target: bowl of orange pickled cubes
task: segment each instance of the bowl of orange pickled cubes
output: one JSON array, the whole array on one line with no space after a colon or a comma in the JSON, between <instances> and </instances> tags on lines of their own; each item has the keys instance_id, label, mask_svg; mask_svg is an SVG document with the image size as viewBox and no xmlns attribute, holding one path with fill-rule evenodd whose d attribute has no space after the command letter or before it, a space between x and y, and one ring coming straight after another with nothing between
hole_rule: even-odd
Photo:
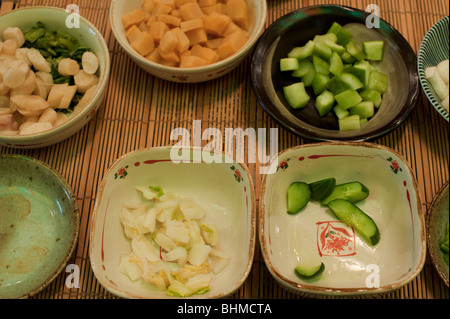
<instances>
[{"instance_id":1,"label":"bowl of orange pickled cubes","mask_svg":"<svg viewBox=\"0 0 450 319\"><path fill-rule=\"evenodd\" d=\"M169 81L193 83L211 80L222 76L231 71L245 59L264 30L266 21L267 8L266 1L254 0L134 0L130 1L118 0L112 0L110 10L110 21L113 33L117 41L134 62L140 67L152 75Z\"/></svg>"}]
</instances>

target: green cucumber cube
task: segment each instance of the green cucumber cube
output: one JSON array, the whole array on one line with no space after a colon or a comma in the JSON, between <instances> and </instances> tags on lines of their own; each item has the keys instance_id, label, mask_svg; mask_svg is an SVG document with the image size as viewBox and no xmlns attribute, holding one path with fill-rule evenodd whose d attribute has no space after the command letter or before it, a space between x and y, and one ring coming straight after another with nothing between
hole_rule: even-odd
<instances>
[{"instance_id":1,"label":"green cucumber cube","mask_svg":"<svg viewBox=\"0 0 450 319\"><path fill-rule=\"evenodd\" d=\"M375 61L380 61L383 59L384 51L384 41L380 40L377 40L373 41L367 41L363 42L363 51L366 56L367 59Z\"/></svg>"},{"instance_id":2,"label":"green cucumber cube","mask_svg":"<svg viewBox=\"0 0 450 319\"><path fill-rule=\"evenodd\" d=\"M348 109L358 104L362 101L362 99L358 93L358 92L351 89L350 89L334 96L338 105L344 109Z\"/></svg>"},{"instance_id":3,"label":"green cucumber cube","mask_svg":"<svg viewBox=\"0 0 450 319\"><path fill-rule=\"evenodd\" d=\"M315 102L315 106L318 112L321 117L329 113L333 108L335 101L334 95L329 91L328 90L324 90L321 94L318 95Z\"/></svg>"},{"instance_id":4,"label":"green cucumber cube","mask_svg":"<svg viewBox=\"0 0 450 319\"><path fill-rule=\"evenodd\" d=\"M307 73L303 76L301 78L302 82L304 83L305 87L311 87L313 83L313 81L317 72L316 71L314 67L310 69L309 69Z\"/></svg>"},{"instance_id":5,"label":"green cucumber cube","mask_svg":"<svg viewBox=\"0 0 450 319\"><path fill-rule=\"evenodd\" d=\"M315 55L316 54L323 59L328 61L329 60L333 52L330 47L323 42L319 41L320 42L315 42L314 51Z\"/></svg>"},{"instance_id":6,"label":"green cucumber cube","mask_svg":"<svg viewBox=\"0 0 450 319\"><path fill-rule=\"evenodd\" d=\"M382 94L386 92L388 85L388 78L387 74L377 71L372 71L370 75L368 86L367 85L368 88L376 90Z\"/></svg>"},{"instance_id":7,"label":"green cucumber cube","mask_svg":"<svg viewBox=\"0 0 450 319\"><path fill-rule=\"evenodd\" d=\"M339 23L335 22L334 22L330 28L327 33L332 33L336 34L337 38L337 39L336 43L340 45L344 46L349 42L352 40L353 36L351 32L342 27Z\"/></svg>"},{"instance_id":8,"label":"green cucumber cube","mask_svg":"<svg viewBox=\"0 0 450 319\"><path fill-rule=\"evenodd\" d=\"M310 56L314 53L314 43L311 39L304 46L298 47L293 48L288 54L289 59L290 58L296 58L300 60L304 59Z\"/></svg>"},{"instance_id":9,"label":"green cucumber cube","mask_svg":"<svg viewBox=\"0 0 450 319\"><path fill-rule=\"evenodd\" d=\"M339 94L351 88L349 86L346 82L343 81L339 75L335 75L337 76L332 77L330 81L328 83L328 90L332 92L335 95Z\"/></svg>"},{"instance_id":10,"label":"green cucumber cube","mask_svg":"<svg viewBox=\"0 0 450 319\"><path fill-rule=\"evenodd\" d=\"M328 82L330 81L330 77L327 75L317 72L313 80L312 86L314 93L316 96L320 94L325 90L327 89Z\"/></svg>"},{"instance_id":11,"label":"green cucumber cube","mask_svg":"<svg viewBox=\"0 0 450 319\"><path fill-rule=\"evenodd\" d=\"M344 118L338 120L339 128L340 131L344 131L355 130L359 129L361 124L360 123L360 119L359 115L351 115Z\"/></svg>"},{"instance_id":12,"label":"green cucumber cube","mask_svg":"<svg viewBox=\"0 0 450 319\"><path fill-rule=\"evenodd\" d=\"M304 83L300 82L297 82L290 85L283 87L283 91L286 99L288 103L292 108L296 109L305 107L308 102L310 98L307 92L306 92Z\"/></svg>"},{"instance_id":13,"label":"green cucumber cube","mask_svg":"<svg viewBox=\"0 0 450 319\"><path fill-rule=\"evenodd\" d=\"M291 73L291 76L296 77L302 77L304 76L313 69L314 69L314 67L311 60L307 58L306 59L300 60L299 60L298 64L298 68Z\"/></svg>"},{"instance_id":14,"label":"green cucumber cube","mask_svg":"<svg viewBox=\"0 0 450 319\"><path fill-rule=\"evenodd\" d=\"M334 52L338 52L337 53L341 54L346 51L345 47L342 46L334 42L327 39L323 42Z\"/></svg>"},{"instance_id":15,"label":"green cucumber cube","mask_svg":"<svg viewBox=\"0 0 450 319\"><path fill-rule=\"evenodd\" d=\"M366 61L358 61L353 65L352 70L352 74L354 74L361 82L364 86L365 87L367 87L372 70L372 66Z\"/></svg>"},{"instance_id":16,"label":"green cucumber cube","mask_svg":"<svg viewBox=\"0 0 450 319\"><path fill-rule=\"evenodd\" d=\"M361 126L369 121L368 120L367 118L361 118L360 121L360 126Z\"/></svg>"},{"instance_id":17,"label":"green cucumber cube","mask_svg":"<svg viewBox=\"0 0 450 319\"><path fill-rule=\"evenodd\" d=\"M313 38L313 42L317 43L320 42L330 41L334 43L338 42L337 41L337 35L333 33L326 33L321 35L317 35Z\"/></svg>"},{"instance_id":18,"label":"green cucumber cube","mask_svg":"<svg viewBox=\"0 0 450 319\"><path fill-rule=\"evenodd\" d=\"M364 60L366 57L362 49L355 41L352 40L348 42L345 47L350 54L351 55L357 60L360 61Z\"/></svg>"},{"instance_id":19,"label":"green cucumber cube","mask_svg":"<svg viewBox=\"0 0 450 319\"><path fill-rule=\"evenodd\" d=\"M352 73L353 69L353 65L351 64L344 64L343 74L344 73Z\"/></svg>"},{"instance_id":20,"label":"green cucumber cube","mask_svg":"<svg viewBox=\"0 0 450 319\"><path fill-rule=\"evenodd\" d=\"M339 75L343 72L344 68L344 65L341 58L338 53L334 52L333 53L330 59L329 70L333 75Z\"/></svg>"},{"instance_id":21,"label":"green cucumber cube","mask_svg":"<svg viewBox=\"0 0 450 319\"><path fill-rule=\"evenodd\" d=\"M376 90L372 89L365 89L359 93L361 97L362 97L364 101L371 101L374 105L375 108L379 108L382 102L382 94Z\"/></svg>"},{"instance_id":22,"label":"green cucumber cube","mask_svg":"<svg viewBox=\"0 0 450 319\"><path fill-rule=\"evenodd\" d=\"M344 63L351 64L355 62L356 60L346 49L345 51L341 53L341 57Z\"/></svg>"},{"instance_id":23,"label":"green cucumber cube","mask_svg":"<svg viewBox=\"0 0 450 319\"><path fill-rule=\"evenodd\" d=\"M341 80L347 84L352 90L356 91L364 87L363 83L354 75L354 74L345 72L340 75Z\"/></svg>"},{"instance_id":24,"label":"green cucumber cube","mask_svg":"<svg viewBox=\"0 0 450 319\"><path fill-rule=\"evenodd\" d=\"M299 62L297 58L284 58L280 59L280 71L292 71L298 69L299 65Z\"/></svg>"},{"instance_id":25,"label":"green cucumber cube","mask_svg":"<svg viewBox=\"0 0 450 319\"><path fill-rule=\"evenodd\" d=\"M344 109L338 105L336 105L333 109L334 112L338 119L342 119L350 115L350 112L348 110Z\"/></svg>"},{"instance_id":26,"label":"green cucumber cube","mask_svg":"<svg viewBox=\"0 0 450 319\"><path fill-rule=\"evenodd\" d=\"M373 102L369 101L363 101L358 104L357 105L350 108L349 109L350 114L353 115L359 115L360 118L369 118L373 116L375 111L375 110Z\"/></svg>"},{"instance_id":27,"label":"green cucumber cube","mask_svg":"<svg viewBox=\"0 0 450 319\"><path fill-rule=\"evenodd\" d=\"M330 71L329 72L330 65L328 62L318 56L314 55L313 56L313 64L316 71L317 72L323 74L328 75Z\"/></svg>"}]
</instances>

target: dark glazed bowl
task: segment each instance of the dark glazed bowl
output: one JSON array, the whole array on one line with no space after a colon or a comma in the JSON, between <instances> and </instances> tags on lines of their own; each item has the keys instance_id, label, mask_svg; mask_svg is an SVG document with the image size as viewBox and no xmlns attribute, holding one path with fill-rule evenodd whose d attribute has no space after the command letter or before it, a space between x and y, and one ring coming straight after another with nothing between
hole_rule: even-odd
<instances>
[{"instance_id":1,"label":"dark glazed bowl","mask_svg":"<svg viewBox=\"0 0 450 319\"><path fill-rule=\"evenodd\" d=\"M308 139L320 141L363 141L379 137L395 129L406 119L417 104L420 86L417 71L417 58L415 53L404 37L388 23L380 18L379 23L379 28L370 29L366 27L366 20L371 19L370 13L349 7L330 5L322 5L308 7L292 12L278 19L268 27L259 40L254 51L251 64L252 83L255 94L260 104L267 113L282 126L292 133ZM381 39L385 41L385 49L384 58L378 67L380 71L388 74L389 78L388 90L383 97L383 102L376 114L358 130L339 132L337 118L331 113L324 117L320 117L314 105L315 100L311 91L309 93L311 98L306 107L297 111L289 107L284 97L282 88L296 81L287 73L282 73L279 69L279 60L287 55L292 48L303 45L317 34L323 34L327 32L333 22L337 22L354 32L354 40L361 45L362 41Z\"/></svg>"}]
</instances>

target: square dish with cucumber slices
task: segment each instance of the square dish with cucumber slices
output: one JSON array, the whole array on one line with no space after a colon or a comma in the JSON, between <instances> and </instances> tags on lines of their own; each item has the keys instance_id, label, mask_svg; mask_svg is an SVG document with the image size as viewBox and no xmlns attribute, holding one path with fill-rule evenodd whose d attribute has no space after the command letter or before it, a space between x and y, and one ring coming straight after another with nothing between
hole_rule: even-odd
<instances>
[{"instance_id":1,"label":"square dish with cucumber slices","mask_svg":"<svg viewBox=\"0 0 450 319\"><path fill-rule=\"evenodd\" d=\"M278 154L278 163L274 173L263 177L261 189L259 213L259 238L263 256L270 273L288 290L307 295L365 295L386 293L406 285L422 270L426 255L426 236L423 210L414 175L401 155L389 148L368 142L323 142L303 145L285 150Z\"/></svg>"},{"instance_id":2,"label":"square dish with cucumber slices","mask_svg":"<svg viewBox=\"0 0 450 319\"><path fill-rule=\"evenodd\" d=\"M318 5L304 8L290 13L280 18L268 27L256 45L251 64L253 89L261 106L275 120L291 132L299 136L313 140L324 141L338 140L347 141L363 141L379 137L393 130L405 120L417 103L419 92L419 84L416 65L417 57L405 38L386 21L379 19L379 26L372 28L366 27L366 21L372 21L368 12L352 8L333 5ZM344 116L348 119L340 127L340 121ZM350 35L350 39L340 36L344 34ZM297 64L309 64L297 68ZM344 106L340 109L335 110L335 106ZM378 91L377 97L373 95L374 91ZM312 68L313 72L306 71Z\"/></svg>"}]
</instances>

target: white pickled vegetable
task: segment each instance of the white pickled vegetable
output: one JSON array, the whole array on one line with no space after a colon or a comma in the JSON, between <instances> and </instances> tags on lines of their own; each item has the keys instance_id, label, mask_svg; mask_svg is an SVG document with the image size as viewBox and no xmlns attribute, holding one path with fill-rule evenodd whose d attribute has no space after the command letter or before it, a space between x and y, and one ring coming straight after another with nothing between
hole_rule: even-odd
<instances>
[{"instance_id":1,"label":"white pickled vegetable","mask_svg":"<svg viewBox=\"0 0 450 319\"><path fill-rule=\"evenodd\" d=\"M43 99L39 96L33 95L23 95L19 94L17 95L11 96L10 101L14 106L14 110L15 109L23 115L28 116L39 116L42 112L44 110L49 107L48 103Z\"/></svg>"},{"instance_id":2,"label":"white pickled vegetable","mask_svg":"<svg viewBox=\"0 0 450 319\"><path fill-rule=\"evenodd\" d=\"M49 72L51 71L51 68L49 64L42 55L37 49L32 48L26 53L28 53L28 57L34 68L38 70L38 71Z\"/></svg>"},{"instance_id":3,"label":"white pickled vegetable","mask_svg":"<svg viewBox=\"0 0 450 319\"><path fill-rule=\"evenodd\" d=\"M99 66L98 58L97 57L93 52L87 51L83 53L82 58L82 67L85 72L89 74L94 74L96 73Z\"/></svg>"},{"instance_id":4,"label":"white pickled vegetable","mask_svg":"<svg viewBox=\"0 0 450 319\"><path fill-rule=\"evenodd\" d=\"M89 74L84 71L85 70L81 70L76 74L74 76L75 85L78 87L78 92L83 93L87 91L90 88L98 84L98 77L94 74Z\"/></svg>"},{"instance_id":5,"label":"white pickled vegetable","mask_svg":"<svg viewBox=\"0 0 450 319\"><path fill-rule=\"evenodd\" d=\"M6 54L7 55L14 56L16 51L18 48L19 47L16 41L11 39L8 39L4 41L1 49L1 52Z\"/></svg>"},{"instance_id":6,"label":"white pickled vegetable","mask_svg":"<svg viewBox=\"0 0 450 319\"><path fill-rule=\"evenodd\" d=\"M49 130L53 128L52 124L48 122L38 122L30 124L24 127L24 125L21 126L19 132L20 135L27 135L40 133Z\"/></svg>"},{"instance_id":7,"label":"white pickled vegetable","mask_svg":"<svg viewBox=\"0 0 450 319\"><path fill-rule=\"evenodd\" d=\"M9 39L13 40L17 43L18 47L20 47L25 43L24 36L20 28L10 26L5 29L2 34L4 40L8 40Z\"/></svg>"},{"instance_id":8,"label":"white pickled vegetable","mask_svg":"<svg viewBox=\"0 0 450 319\"><path fill-rule=\"evenodd\" d=\"M16 88L20 86L25 82L26 76L26 72L25 72L20 68L15 67L17 68L12 68L7 70L3 76L3 82L5 86L11 89L12 88Z\"/></svg>"},{"instance_id":9,"label":"white pickled vegetable","mask_svg":"<svg viewBox=\"0 0 450 319\"><path fill-rule=\"evenodd\" d=\"M448 103L449 97L449 59L442 61L436 66L432 66L425 69L425 76L429 82L439 98L441 100L440 103L445 110L449 113L449 101Z\"/></svg>"},{"instance_id":10,"label":"white pickled vegetable","mask_svg":"<svg viewBox=\"0 0 450 319\"><path fill-rule=\"evenodd\" d=\"M187 261L188 254L187 250L183 247L182 246L178 246L170 251L164 255L164 259L171 262L176 261L180 267L184 266L184 265Z\"/></svg>"},{"instance_id":11,"label":"white pickled vegetable","mask_svg":"<svg viewBox=\"0 0 450 319\"><path fill-rule=\"evenodd\" d=\"M205 244L198 243L194 245L193 245L189 251L188 258L189 263L195 266L199 266L206 261L212 248L209 246Z\"/></svg>"},{"instance_id":12,"label":"white pickled vegetable","mask_svg":"<svg viewBox=\"0 0 450 319\"><path fill-rule=\"evenodd\" d=\"M448 59L441 62L437 65L437 69L441 77L446 84L450 83L449 82L449 59Z\"/></svg>"},{"instance_id":13,"label":"white pickled vegetable","mask_svg":"<svg viewBox=\"0 0 450 319\"><path fill-rule=\"evenodd\" d=\"M70 58L64 58L59 61L58 66L58 73L59 73L64 76L72 76L78 73L80 69L78 62Z\"/></svg>"}]
</instances>

